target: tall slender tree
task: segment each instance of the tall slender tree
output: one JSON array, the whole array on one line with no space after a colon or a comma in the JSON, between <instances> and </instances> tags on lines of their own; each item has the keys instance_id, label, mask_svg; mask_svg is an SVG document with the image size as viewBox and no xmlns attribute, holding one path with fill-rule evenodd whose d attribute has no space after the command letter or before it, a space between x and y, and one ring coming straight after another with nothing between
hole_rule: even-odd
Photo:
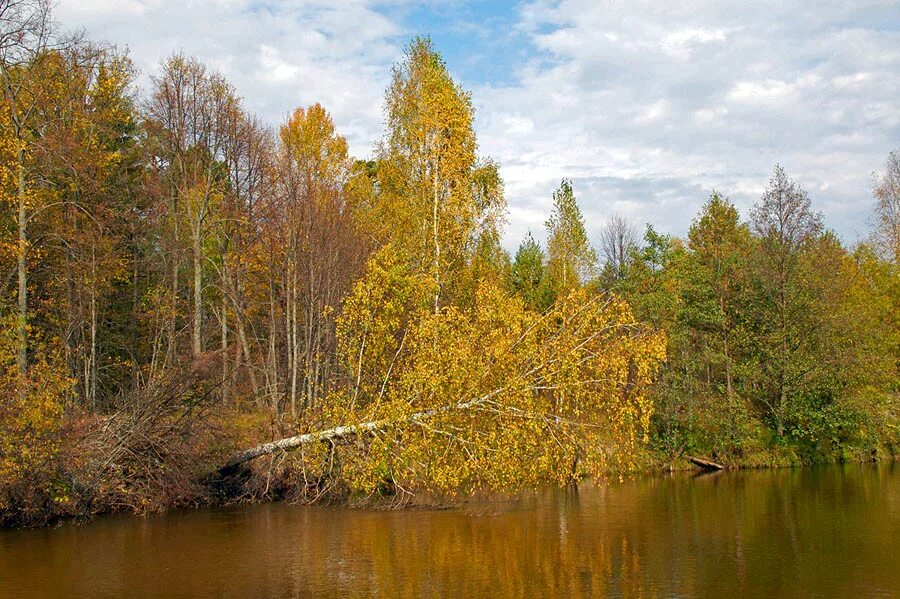
<instances>
[{"instance_id":1,"label":"tall slender tree","mask_svg":"<svg viewBox=\"0 0 900 599\"><path fill-rule=\"evenodd\" d=\"M587 237L584 218L578 205L570 181L564 178L553 195L553 207L550 217L546 222L548 237L548 270L553 290L558 295L578 287L590 277L596 274L597 256Z\"/></svg>"},{"instance_id":2,"label":"tall slender tree","mask_svg":"<svg viewBox=\"0 0 900 599\"><path fill-rule=\"evenodd\" d=\"M35 183L29 167L29 160L40 137L41 128L38 123L41 105L52 87L49 82L38 75L42 62L56 44L54 25L51 17L49 0L26 0L18 2L0 2L0 76L9 117L8 121L9 133L16 146L15 176L16 180L16 214L17 236L16 242L17 306L16 340L17 368L20 378L26 374L28 362L28 267L27 262L30 246L28 227L30 221L39 208L30 189Z\"/></svg>"},{"instance_id":3,"label":"tall slender tree","mask_svg":"<svg viewBox=\"0 0 900 599\"><path fill-rule=\"evenodd\" d=\"M886 254L892 259L895 264L900 264L900 149L891 152L886 161L883 173L875 176L874 194L876 199L875 212L876 225L875 230L877 242Z\"/></svg>"},{"instance_id":4,"label":"tall slender tree","mask_svg":"<svg viewBox=\"0 0 900 599\"><path fill-rule=\"evenodd\" d=\"M503 212L504 202L495 166L492 162L479 160L473 124L474 114L471 98L451 77L446 65L428 38L417 38L407 47L404 59L394 69L386 97L387 132L379 150L378 180L380 195L378 214L373 217L383 224L381 238L383 242L393 241L415 261L416 268L430 277L434 290L432 306L436 312L442 304L444 295L457 293L454 286L483 225L493 227L498 220L490 215Z\"/></svg>"},{"instance_id":5,"label":"tall slender tree","mask_svg":"<svg viewBox=\"0 0 900 599\"><path fill-rule=\"evenodd\" d=\"M760 292L760 305L765 315L757 321L761 370L764 374L762 401L768 408L779 436L783 435L786 416L799 385L811 365L803 359L800 349L808 339L806 335L811 298L806 294L801 277L802 257L823 231L822 216L811 210L811 202L806 192L788 177L781 165L776 165L773 175L765 192L751 212L751 225L759 240L756 283Z\"/></svg>"},{"instance_id":6,"label":"tall slender tree","mask_svg":"<svg viewBox=\"0 0 900 599\"><path fill-rule=\"evenodd\" d=\"M297 109L280 130L280 154L277 174L280 218L276 221L281 242L277 254L283 262L279 269L284 306L287 391L292 415L297 415L299 397L303 397L303 407L310 405L327 392L334 365L334 317L340 306L340 302L363 263L367 245L358 234L353 215L345 200L352 162L349 158L346 139L336 133L331 117L321 105L315 104L309 107Z\"/></svg>"},{"instance_id":7,"label":"tall slender tree","mask_svg":"<svg viewBox=\"0 0 900 599\"><path fill-rule=\"evenodd\" d=\"M623 216L619 214L613 214L600 233L600 248L604 263L603 268L603 275L604 283L608 288L624 278L630 254L637 245L637 236L634 226Z\"/></svg>"},{"instance_id":8,"label":"tall slender tree","mask_svg":"<svg viewBox=\"0 0 900 599\"><path fill-rule=\"evenodd\" d=\"M209 235L215 230L223 209L227 179L224 160L229 135L235 131L229 124L229 116L240 110L240 101L233 89L220 74L208 72L205 66L195 59L177 53L163 63L160 76L153 78L154 89L147 107L149 126L157 155L154 162L162 181L164 211L170 227L167 258L171 275L167 357L170 361L176 350L176 335L181 291L180 274L184 252L190 255L191 289L190 327L191 331L191 354L196 358L204 349L205 289Z\"/></svg>"},{"instance_id":9,"label":"tall slender tree","mask_svg":"<svg viewBox=\"0 0 900 599\"><path fill-rule=\"evenodd\" d=\"M688 235L688 254L684 266L687 281L683 293L685 297L685 324L697 333L707 364L707 374L713 369L724 374L724 385L729 401L734 399L735 341L736 330L739 326L741 294L747 283L746 276L750 247L750 233L746 225L741 224L737 210L729 200L714 192L690 228Z\"/></svg>"}]
</instances>

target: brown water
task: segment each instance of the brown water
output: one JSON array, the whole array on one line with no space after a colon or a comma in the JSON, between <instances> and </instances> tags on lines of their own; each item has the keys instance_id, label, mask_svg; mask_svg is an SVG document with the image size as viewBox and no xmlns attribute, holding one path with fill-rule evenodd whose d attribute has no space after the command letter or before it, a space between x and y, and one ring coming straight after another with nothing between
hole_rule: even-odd
<instances>
[{"instance_id":1,"label":"brown water","mask_svg":"<svg viewBox=\"0 0 900 599\"><path fill-rule=\"evenodd\" d=\"M816 469L722 473L693 478L690 474L648 477L602 486L583 483L578 490L550 490L513 502L482 503L459 510L384 512L278 504L176 513L152 517L108 517L85 526L66 526L54 529L0 532L0 597L572 597L581 596L672 597L900 597L900 463Z\"/></svg>"}]
</instances>

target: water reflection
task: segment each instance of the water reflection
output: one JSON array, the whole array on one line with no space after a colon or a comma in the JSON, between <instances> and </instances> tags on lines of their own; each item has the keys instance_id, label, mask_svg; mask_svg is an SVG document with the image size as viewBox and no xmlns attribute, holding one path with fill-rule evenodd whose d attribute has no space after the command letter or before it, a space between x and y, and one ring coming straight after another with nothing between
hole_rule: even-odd
<instances>
[{"instance_id":1,"label":"water reflection","mask_svg":"<svg viewBox=\"0 0 900 599\"><path fill-rule=\"evenodd\" d=\"M542 492L514 502L479 503L464 510L384 512L272 505L175 514L148 518L105 518L88 526L0 533L0 597L107 596L236 597L379 596L402 597L673 596L732 597L875 597L900 596L900 475L895 464L822 469L725 473L694 478L688 473Z\"/></svg>"}]
</instances>

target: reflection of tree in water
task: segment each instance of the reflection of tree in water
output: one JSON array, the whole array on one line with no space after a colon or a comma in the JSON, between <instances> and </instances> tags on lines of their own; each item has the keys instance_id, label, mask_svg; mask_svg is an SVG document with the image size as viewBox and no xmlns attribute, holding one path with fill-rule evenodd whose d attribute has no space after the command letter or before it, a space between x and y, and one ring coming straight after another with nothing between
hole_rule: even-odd
<instances>
[{"instance_id":1,"label":"reflection of tree in water","mask_svg":"<svg viewBox=\"0 0 900 599\"><path fill-rule=\"evenodd\" d=\"M892 565L900 549L900 475L895 464L822 469L737 472L693 479L689 474L640 478L619 483L537 492L513 501L483 501L462 510L397 512L299 507L281 504L231 510L214 510L139 520L103 519L88 527L15 533L16 538L0 536L0 596L5 596L4 580L27 579L36 596L122 596L128 588L149 596L244 597L248 596L437 597L604 597L767 597L888 595L900 587L900 571Z\"/></svg>"},{"instance_id":2,"label":"reflection of tree in water","mask_svg":"<svg viewBox=\"0 0 900 599\"><path fill-rule=\"evenodd\" d=\"M850 467L835 471L783 471L740 473L696 480L684 475L636 480L607 486L583 485L579 491L551 492L498 507L494 514L474 515L456 512L368 515L343 519L340 529L327 532L354 548L355 564L364 566L349 574L348 588L375 590L401 596L422 596L438 590L448 596L530 595L651 597L678 594L705 596L789 596L805 590L813 594L867 588L880 582L898 584L897 574L873 567L863 570L848 568L848 564L884 564L883 548L895 545L900 526L896 518L875 528L867 519L900 498L897 482L889 485L885 475L862 467ZM866 532L866 543L847 543L855 530ZM319 588L329 588L326 574Z\"/></svg>"}]
</instances>

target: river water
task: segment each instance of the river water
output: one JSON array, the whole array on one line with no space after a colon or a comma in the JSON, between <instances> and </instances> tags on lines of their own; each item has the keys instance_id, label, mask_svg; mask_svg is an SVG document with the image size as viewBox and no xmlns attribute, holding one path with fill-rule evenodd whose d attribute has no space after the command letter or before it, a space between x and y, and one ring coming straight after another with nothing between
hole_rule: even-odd
<instances>
[{"instance_id":1,"label":"river water","mask_svg":"<svg viewBox=\"0 0 900 599\"><path fill-rule=\"evenodd\" d=\"M900 463L810 469L726 472L693 477L690 473L648 476L605 484L581 484L578 489L546 490L512 501L475 502L454 510L377 511L275 504L171 513L149 517L106 517L84 526L67 525L51 529L0 532L0 597L579 597L900 597Z\"/></svg>"}]
</instances>

